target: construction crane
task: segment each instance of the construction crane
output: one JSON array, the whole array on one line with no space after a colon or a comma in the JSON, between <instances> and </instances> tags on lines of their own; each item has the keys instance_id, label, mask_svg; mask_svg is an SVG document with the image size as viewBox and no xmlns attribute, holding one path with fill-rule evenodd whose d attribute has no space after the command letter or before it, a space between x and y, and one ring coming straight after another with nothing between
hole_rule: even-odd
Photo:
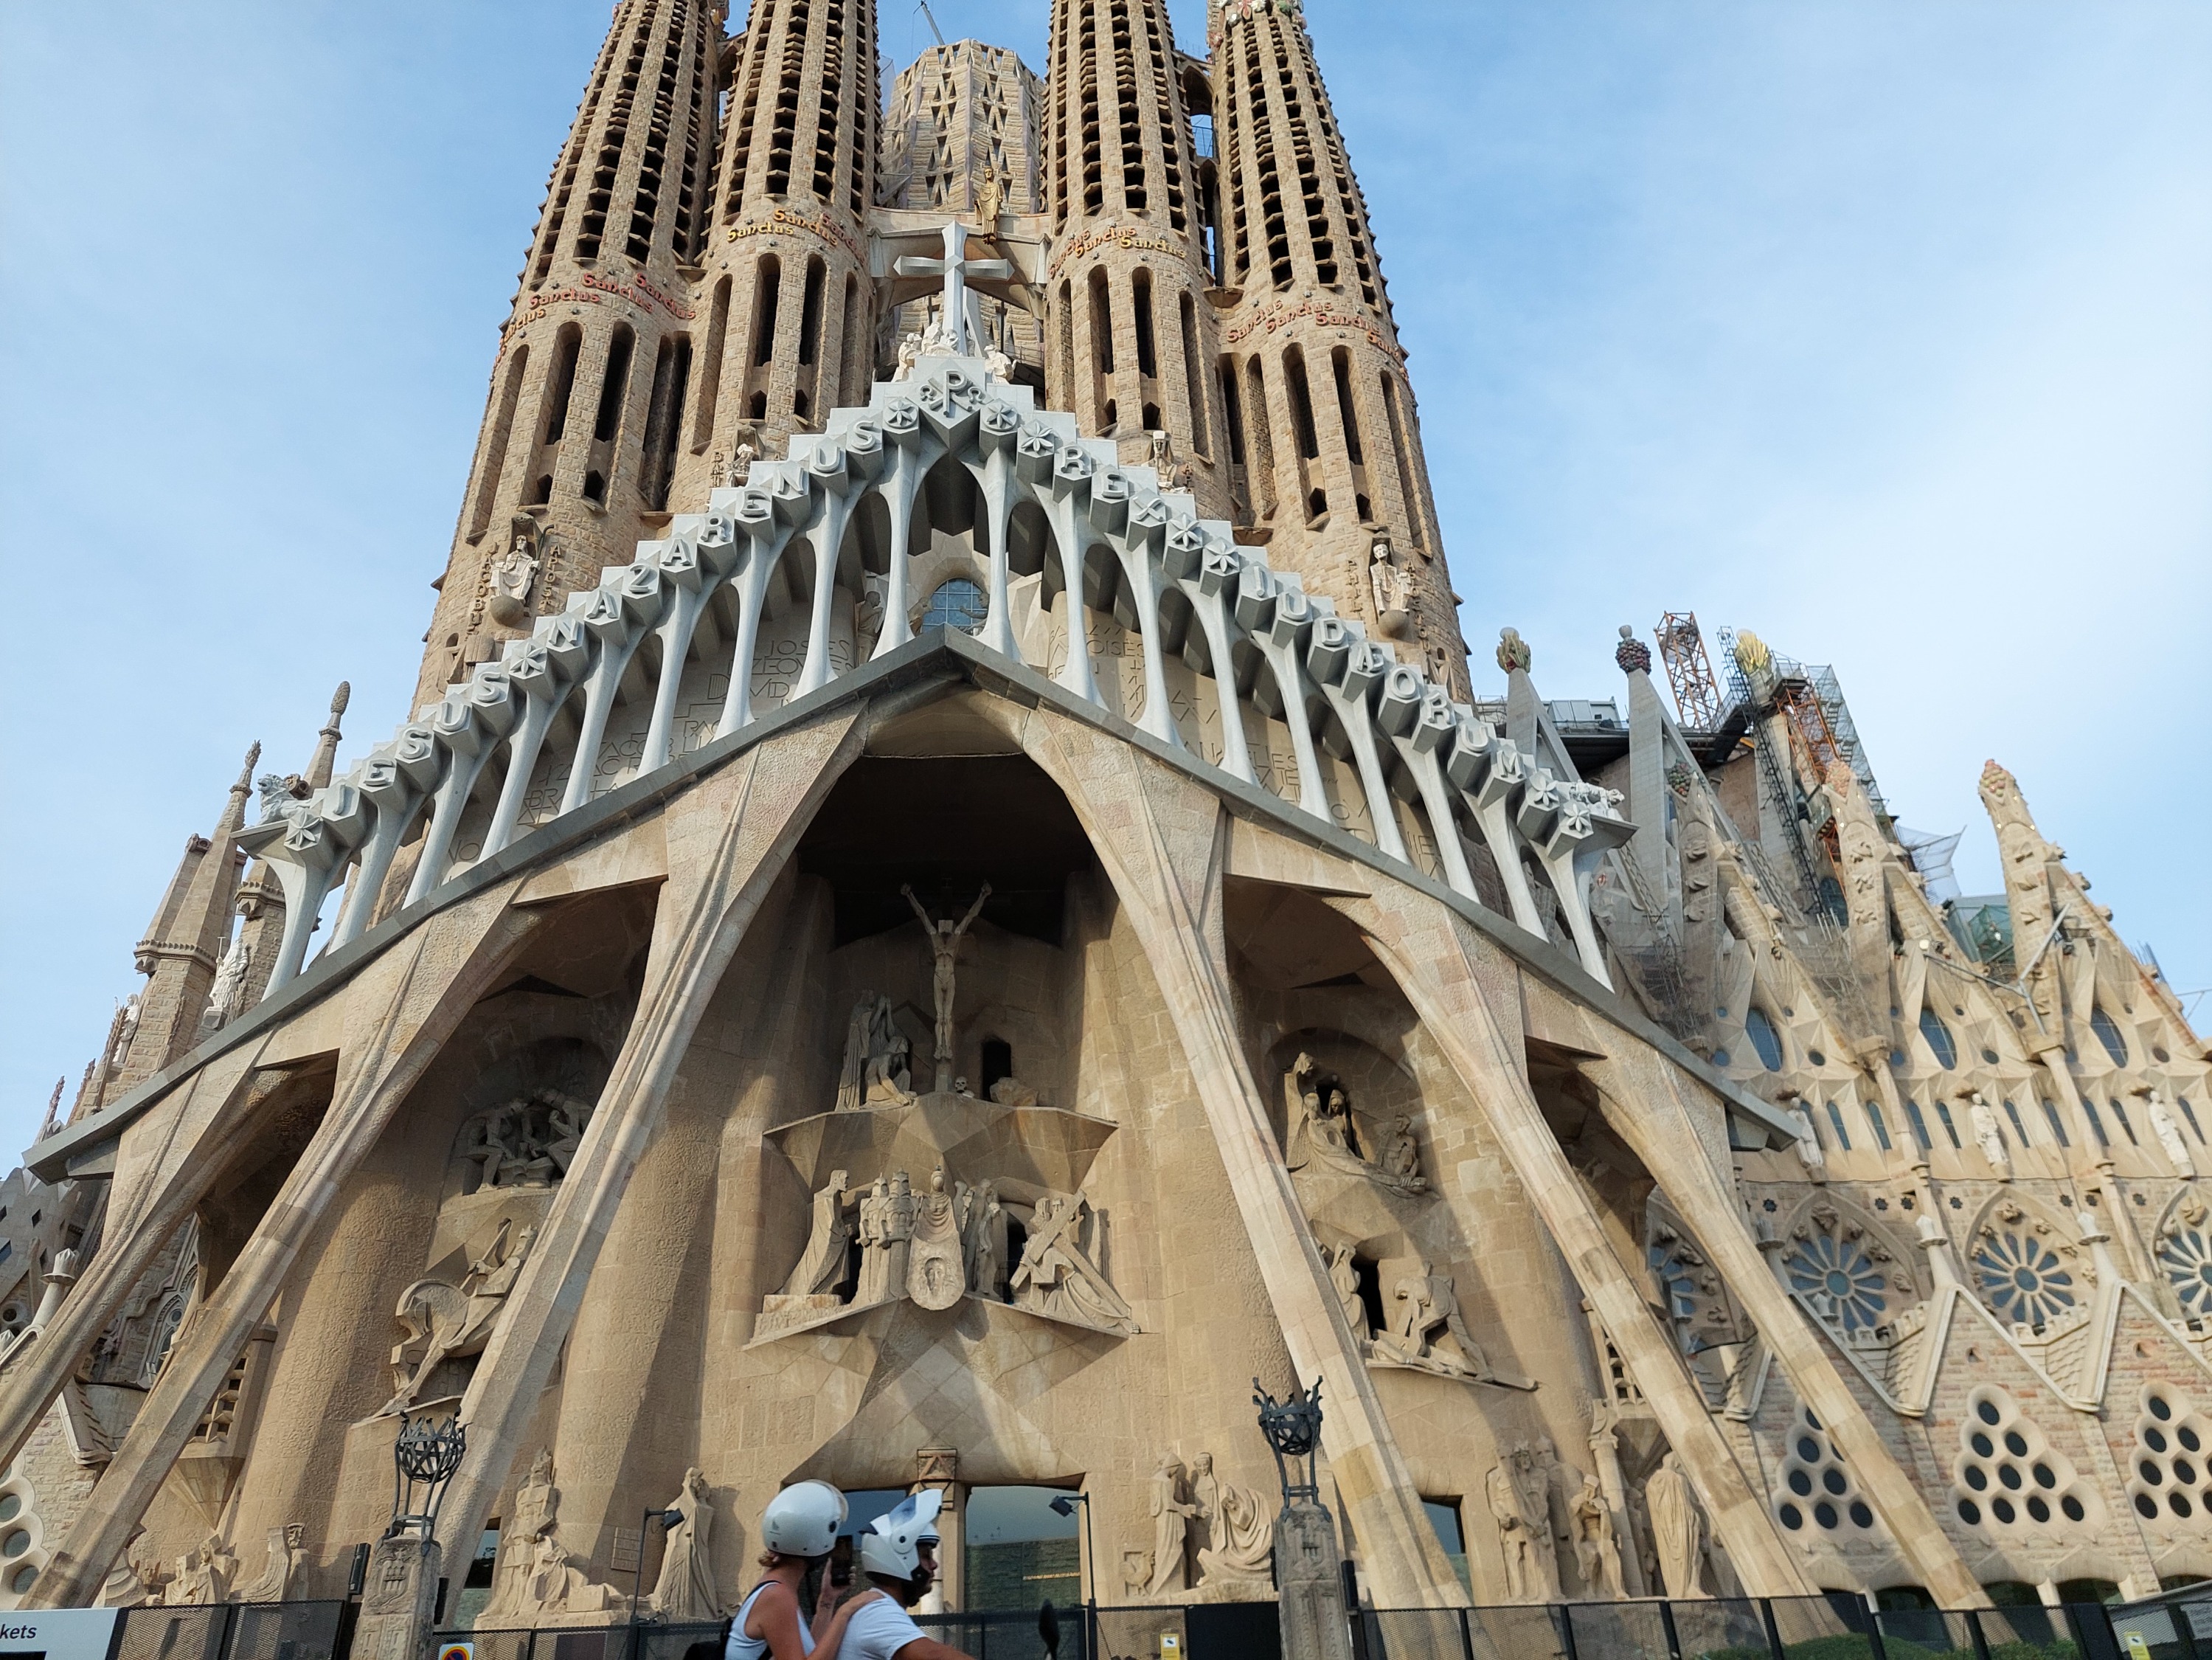
<instances>
[{"instance_id":1,"label":"construction crane","mask_svg":"<svg viewBox=\"0 0 2212 1660\"><path fill-rule=\"evenodd\" d=\"M918 8L927 20L937 43L940 47L947 45L927 0L918 0Z\"/></svg>"},{"instance_id":2,"label":"construction crane","mask_svg":"<svg viewBox=\"0 0 2212 1660\"><path fill-rule=\"evenodd\" d=\"M1723 723L1723 702L1694 613L1664 612L1654 633L1684 728L1701 733L1716 732Z\"/></svg>"}]
</instances>

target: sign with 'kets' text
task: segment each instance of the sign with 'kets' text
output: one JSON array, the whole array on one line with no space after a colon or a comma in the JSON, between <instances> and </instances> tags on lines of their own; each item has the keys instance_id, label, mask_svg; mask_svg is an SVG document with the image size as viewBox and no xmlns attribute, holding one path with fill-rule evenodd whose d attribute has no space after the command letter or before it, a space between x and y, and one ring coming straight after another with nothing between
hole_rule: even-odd
<instances>
[{"instance_id":1,"label":"sign with 'kets' text","mask_svg":"<svg viewBox=\"0 0 2212 1660\"><path fill-rule=\"evenodd\" d=\"M20 1611L0 1618L0 1660L27 1660L35 1655L45 1660L109 1660L118 1633L119 1610L112 1608Z\"/></svg>"}]
</instances>

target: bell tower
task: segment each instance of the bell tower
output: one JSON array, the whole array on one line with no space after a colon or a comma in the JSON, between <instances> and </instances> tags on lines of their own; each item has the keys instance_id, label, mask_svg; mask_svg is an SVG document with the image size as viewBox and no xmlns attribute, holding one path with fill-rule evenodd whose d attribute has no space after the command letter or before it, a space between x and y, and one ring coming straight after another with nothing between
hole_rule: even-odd
<instances>
[{"instance_id":1,"label":"bell tower","mask_svg":"<svg viewBox=\"0 0 2212 1660\"><path fill-rule=\"evenodd\" d=\"M1047 289L1046 355L1050 404L1073 412L1085 432L1117 440L1125 462L1164 461L1177 487L1193 489L1207 514L1227 516L1218 403L1208 383L1215 337L1196 155L1170 21L1163 0L1054 0L1049 22L1048 86L1042 161L1054 245Z\"/></svg>"},{"instance_id":2,"label":"bell tower","mask_svg":"<svg viewBox=\"0 0 2212 1660\"><path fill-rule=\"evenodd\" d=\"M629 561L637 540L665 519L697 320L686 281L706 242L714 155L715 79L723 9L710 0L620 0L551 178L511 316L501 330L488 403L448 565L441 580L415 702L425 704L529 628L533 617L559 611L570 590L592 584L603 565Z\"/></svg>"},{"instance_id":3,"label":"bell tower","mask_svg":"<svg viewBox=\"0 0 2212 1660\"><path fill-rule=\"evenodd\" d=\"M1467 659L1421 448L1414 402L1364 208L1296 0L1212 0L1212 94L1222 137L1219 192L1224 310L1219 323L1233 517L1279 569L1293 569L1376 634L1420 646L1432 678L1468 696Z\"/></svg>"}]
</instances>

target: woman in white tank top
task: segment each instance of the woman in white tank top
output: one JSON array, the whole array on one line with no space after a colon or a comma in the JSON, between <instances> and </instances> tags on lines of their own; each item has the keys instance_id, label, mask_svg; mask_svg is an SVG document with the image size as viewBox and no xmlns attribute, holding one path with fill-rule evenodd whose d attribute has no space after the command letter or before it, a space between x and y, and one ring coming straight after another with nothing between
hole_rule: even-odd
<instances>
[{"instance_id":1,"label":"woman in white tank top","mask_svg":"<svg viewBox=\"0 0 2212 1660\"><path fill-rule=\"evenodd\" d=\"M731 1624L723 1660L807 1660L817 1652L817 1642L799 1607L799 1591L810 1568L823 1559L795 1555L769 1549L757 1559L767 1574L739 1605ZM848 1596L832 1614L821 1639L822 1660L834 1660L843 1631L854 1611L854 1600Z\"/></svg>"}]
</instances>

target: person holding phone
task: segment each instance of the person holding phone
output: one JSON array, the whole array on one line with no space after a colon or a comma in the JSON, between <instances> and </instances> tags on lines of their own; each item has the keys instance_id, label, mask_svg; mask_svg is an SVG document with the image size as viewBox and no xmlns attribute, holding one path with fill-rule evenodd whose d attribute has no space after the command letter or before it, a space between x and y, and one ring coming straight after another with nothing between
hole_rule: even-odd
<instances>
[{"instance_id":1,"label":"person holding phone","mask_svg":"<svg viewBox=\"0 0 2212 1660\"><path fill-rule=\"evenodd\" d=\"M762 1521L763 1553L758 1560L766 1574L740 1604L732 1620L723 1660L806 1660L818 1651L828 1660L835 1654L855 1604L849 1601L831 1616L819 1646L801 1610L801 1589L809 1573L825 1563L838 1542L838 1534L848 1511L842 1493L826 1483L809 1480L783 1489L768 1505Z\"/></svg>"}]
</instances>

